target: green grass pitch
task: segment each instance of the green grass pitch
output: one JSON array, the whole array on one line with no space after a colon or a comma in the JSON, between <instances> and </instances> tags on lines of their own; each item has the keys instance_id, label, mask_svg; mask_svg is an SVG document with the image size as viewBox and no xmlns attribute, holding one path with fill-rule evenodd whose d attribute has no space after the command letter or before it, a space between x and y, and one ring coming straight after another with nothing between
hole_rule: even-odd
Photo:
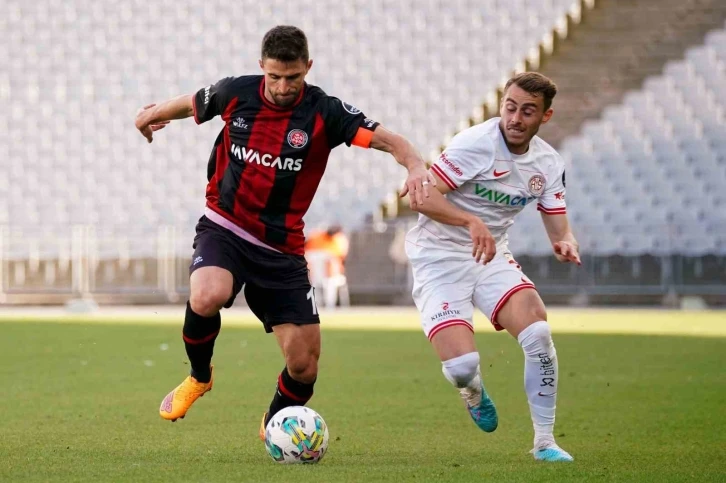
<instances>
[{"instance_id":1,"label":"green grass pitch","mask_svg":"<svg viewBox=\"0 0 726 483\"><path fill-rule=\"evenodd\" d=\"M573 464L541 464L531 459L531 422L522 388L522 351L510 336L482 328L477 336L487 388L500 409L500 428L493 434L482 433L473 425L453 389L440 373L440 365L420 331L323 327L323 353L316 393L309 405L321 413L330 427L330 450L320 465L278 466L267 455L257 436L259 420L268 403L283 362L273 337L265 335L260 327L223 325L215 356L216 374L214 390L194 405L185 420L170 424L157 416L160 401L188 372L178 324L150 324L139 321L99 324L87 319L67 323L7 320L0 324L0 481L173 481L196 482L237 481L260 482L306 481L321 482L423 482L513 481L532 482L584 481L607 482L726 481L726 345L722 327L710 336L575 333L559 331L554 323L561 375L556 432L560 444L576 458ZM634 327L641 318L635 310L630 316ZM398 318L391 315L371 315L383 326L382 317ZM723 314L714 323L726 326ZM577 321L587 324L587 311ZM346 316L330 315L324 321ZM365 322L365 312L355 315Z\"/></svg>"}]
</instances>

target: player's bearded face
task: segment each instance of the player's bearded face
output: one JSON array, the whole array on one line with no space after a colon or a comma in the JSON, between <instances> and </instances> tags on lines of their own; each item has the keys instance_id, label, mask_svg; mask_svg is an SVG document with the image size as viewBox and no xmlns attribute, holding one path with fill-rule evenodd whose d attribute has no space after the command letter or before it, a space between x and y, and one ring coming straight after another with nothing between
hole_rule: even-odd
<instances>
[{"instance_id":1,"label":"player's bearded face","mask_svg":"<svg viewBox=\"0 0 726 483\"><path fill-rule=\"evenodd\" d=\"M264 72L265 80L265 95L268 100L281 107L286 107L292 105L297 99L304 84L304 79L312 65L312 60L307 61L299 60L292 62L286 62L273 59L267 58L260 61L260 66Z\"/></svg>"},{"instance_id":2,"label":"player's bearded face","mask_svg":"<svg viewBox=\"0 0 726 483\"><path fill-rule=\"evenodd\" d=\"M527 151L530 141L537 133L541 125L547 122L552 116L552 109L544 110L544 101L541 95L530 94L515 84L508 89L503 98L500 113L501 118L500 127L510 149L515 154L523 154Z\"/></svg>"}]
</instances>

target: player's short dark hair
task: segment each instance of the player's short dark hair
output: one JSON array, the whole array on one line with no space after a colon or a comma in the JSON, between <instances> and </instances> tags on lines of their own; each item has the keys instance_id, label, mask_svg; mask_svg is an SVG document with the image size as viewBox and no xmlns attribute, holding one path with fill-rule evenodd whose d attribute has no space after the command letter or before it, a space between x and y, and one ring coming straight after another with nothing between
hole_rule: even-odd
<instances>
[{"instance_id":1,"label":"player's short dark hair","mask_svg":"<svg viewBox=\"0 0 726 483\"><path fill-rule=\"evenodd\" d=\"M268 58L278 60L284 62L293 62L298 60L302 60L307 63L309 56L307 37L302 30L294 26L281 25L272 28L263 36L261 51L261 60Z\"/></svg>"},{"instance_id":2,"label":"player's short dark hair","mask_svg":"<svg viewBox=\"0 0 726 483\"><path fill-rule=\"evenodd\" d=\"M504 91L506 92L513 83L522 89L532 95L542 95L544 103L544 110L547 111L551 106L553 100L557 93L557 86L551 79L537 72L525 72L519 74L512 78L506 83Z\"/></svg>"}]
</instances>

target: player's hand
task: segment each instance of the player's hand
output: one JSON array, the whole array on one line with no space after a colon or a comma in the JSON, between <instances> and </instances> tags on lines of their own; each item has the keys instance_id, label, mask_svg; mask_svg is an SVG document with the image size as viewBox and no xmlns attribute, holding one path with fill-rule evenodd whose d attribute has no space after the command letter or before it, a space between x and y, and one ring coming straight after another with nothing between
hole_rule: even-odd
<instances>
[{"instance_id":1,"label":"player's hand","mask_svg":"<svg viewBox=\"0 0 726 483\"><path fill-rule=\"evenodd\" d=\"M170 121L165 121L153 124L149 124L147 119L148 117L148 110L156 106L156 104L149 104L138 110L136 116L136 127L147 140L150 144L153 140L153 132L160 130L167 126Z\"/></svg>"},{"instance_id":2,"label":"player's hand","mask_svg":"<svg viewBox=\"0 0 726 483\"><path fill-rule=\"evenodd\" d=\"M483 259L483 263L486 264L492 260L496 253L496 243L488 228L482 220L477 217L472 217L471 221L467 224L473 244L473 249L472 254L478 264Z\"/></svg>"},{"instance_id":3,"label":"player's hand","mask_svg":"<svg viewBox=\"0 0 726 483\"><path fill-rule=\"evenodd\" d=\"M404 198L408 193L410 208L414 210L419 206L424 204L424 198L429 198L429 186L436 187L436 179L425 167L423 162L409 169L409 173L404 186L399 197Z\"/></svg>"},{"instance_id":4,"label":"player's hand","mask_svg":"<svg viewBox=\"0 0 726 483\"><path fill-rule=\"evenodd\" d=\"M581 262L579 254L577 245L570 242L565 241L561 241L553 244L554 253L557 260L563 263L567 263L571 262L576 263L581 266Z\"/></svg>"}]
</instances>

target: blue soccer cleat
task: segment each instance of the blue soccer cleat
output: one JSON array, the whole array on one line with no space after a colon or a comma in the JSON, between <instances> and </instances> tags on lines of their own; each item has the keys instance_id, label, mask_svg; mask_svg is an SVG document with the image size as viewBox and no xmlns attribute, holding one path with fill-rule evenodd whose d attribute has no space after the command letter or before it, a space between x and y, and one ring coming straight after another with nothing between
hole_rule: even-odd
<instances>
[{"instance_id":1,"label":"blue soccer cleat","mask_svg":"<svg viewBox=\"0 0 726 483\"><path fill-rule=\"evenodd\" d=\"M482 382L481 387L481 402L476 406L469 406L467 403L467 408L476 425L485 432L492 432L496 430L498 426L498 417L495 405L488 395Z\"/></svg>"},{"instance_id":2,"label":"blue soccer cleat","mask_svg":"<svg viewBox=\"0 0 726 483\"><path fill-rule=\"evenodd\" d=\"M535 460L551 462L569 462L574 461L574 458L568 453L553 442L546 446L538 448L535 448L530 451L533 455Z\"/></svg>"}]
</instances>

